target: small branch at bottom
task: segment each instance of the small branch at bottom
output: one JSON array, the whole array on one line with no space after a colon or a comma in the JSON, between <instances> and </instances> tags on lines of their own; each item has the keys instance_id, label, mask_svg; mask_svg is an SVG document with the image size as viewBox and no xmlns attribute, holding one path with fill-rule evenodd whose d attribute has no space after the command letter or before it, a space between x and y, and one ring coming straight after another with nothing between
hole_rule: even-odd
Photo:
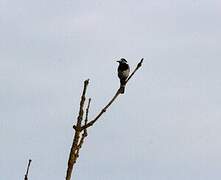
<instances>
[{"instance_id":1,"label":"small branch at bottom","mask_svg":"<svg viewBox=\"0 0 221 180\"><path fill-rule=\"evenodd\" d=\"M26 172L24 179L24 180L28 180L28 176L30 165L32 160L30 158L29 160Z\"/></svg>"}]
</instances>

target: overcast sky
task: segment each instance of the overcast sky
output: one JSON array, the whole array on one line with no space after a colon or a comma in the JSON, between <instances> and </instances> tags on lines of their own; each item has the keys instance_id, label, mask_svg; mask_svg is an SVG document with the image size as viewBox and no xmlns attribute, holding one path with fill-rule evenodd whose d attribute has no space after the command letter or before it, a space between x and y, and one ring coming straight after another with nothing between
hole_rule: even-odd
<instances>
[{"instance_id":1,"label":"overcast sky","mask_svg":"<svg viewBox=\"0 0 221 180\"><path fill-rule=\"evenodd\" d=\"M89 130L89 135L86 140L74 171L73 179L86 180L185 180L221 180L221 110L221 4L221 0L121 0L90 0L0 0L0 144L0 179L9 180L23 179L29 157L33 160L30 170L29 180L43 180L47 179L56 180L64 179L67 166L67 162L72 141L73 131L72 126L77 117L80 96L84 79L91 78L87 96L92 98L90 117L94 117L113 95L119 86L116 70L118 65L115 61L123 57L127 59L132 69L140 59L144 58L144 65L135 75L128 85L125 94L119 97L94 127Z\"/></svg>"}]
</instances>

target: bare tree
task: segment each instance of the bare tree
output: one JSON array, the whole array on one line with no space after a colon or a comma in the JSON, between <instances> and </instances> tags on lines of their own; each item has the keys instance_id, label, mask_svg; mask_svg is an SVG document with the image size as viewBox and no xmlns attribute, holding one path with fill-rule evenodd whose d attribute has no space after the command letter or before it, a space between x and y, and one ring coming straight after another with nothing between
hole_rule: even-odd
<instances>
[{"instance_id":1,"label":"bare tree","mask_svg":"<svg viewBox=\"0 0 221 180\"><path fill-rule=\"evenodd\" d=\"M106 111L115 100L121 93L121 89L120 88L118 89L113 97L107 104L98 114L95 118L88 122L88 115L90 107L91 99L90 97L87 104L87 106L85 115L85 119L84 116L84 106L86 98L86 93L89 82L89 79L88 79L84 81L84 86L80 102L79 114L78 115L76 124L73 127L75 131L75 133L73 139L71 150L69 156L68 165L66 173L66 180L70 180L71 178L72 173L74 164L75 164L77 159L79 156L79 152L84 142L84 140L87 135L87 128L88 128L94 125L94 124ZM143 59L142 58L140 62L139 62L134 70L131 74L126 81L126 85L128 82L139 68L142 66ZM83 120L84 117L84 122L82 122Z\"/></svg>"}]
</instances>

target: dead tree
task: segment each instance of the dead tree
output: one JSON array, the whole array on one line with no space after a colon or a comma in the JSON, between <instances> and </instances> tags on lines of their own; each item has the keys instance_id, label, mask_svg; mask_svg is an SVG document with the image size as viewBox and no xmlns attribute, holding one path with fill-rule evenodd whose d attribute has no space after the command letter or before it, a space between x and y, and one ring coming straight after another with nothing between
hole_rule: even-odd
<instances>
[{"instance_id":1,"label":"dead tree","mask_svg":"<svg viewBox=\"0 0 221 180\"><path fill-rule=\"evenodd\" d=\"M121 89L120 88L118 89L113 97L107 104L98 114L95 118L90 121L88 121L88 115L90 107L91 99L91 98L88 99L87 108L86 107L86 112L84 114L84 105L86 100L86 93L89 82L89 79L84 81L84 86L83 91L80 102L79 114L78 115L76 124L73 127L75 131L75 133L73 139L72 145L69 156L68 165L66 173L66 180L71 180L72 170L73 172L73 167L76 162L76 161L79 156L79 152L84 142L84 140L87 135L87 129L92 126L93 126L96 121L105 113L108 108L115 100L121 93ZM126 85L128 82L139 68L142 66L143 59L141 59L141 60L137 65L133 72L131 74L126 81ZM83 117L84 117L84 121L83 122ZM85 118L84 115L85 114Z\"/></svg>"}]
</instances>

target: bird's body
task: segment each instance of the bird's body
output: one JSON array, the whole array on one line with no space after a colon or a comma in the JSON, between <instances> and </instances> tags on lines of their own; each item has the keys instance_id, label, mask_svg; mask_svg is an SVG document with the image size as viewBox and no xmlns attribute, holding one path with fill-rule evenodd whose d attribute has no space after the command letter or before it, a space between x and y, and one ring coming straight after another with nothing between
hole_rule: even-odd
<instances>
[{"instance_id":1,"label":"bird's body","mask_svg":"<svg viewBox=\"0 0 221 180\"><path fill-rule=\"evenodd\" d=\"M123 58L122 57L120 61L116 61L119 62L118 71L118 76L120 80L120 84L121 86L120 85L121 92L123 95L125 87L127 78L128 78L130 72L130 68L128 64L127 65L127 61Z\"/></svg>"}]
</instances>

